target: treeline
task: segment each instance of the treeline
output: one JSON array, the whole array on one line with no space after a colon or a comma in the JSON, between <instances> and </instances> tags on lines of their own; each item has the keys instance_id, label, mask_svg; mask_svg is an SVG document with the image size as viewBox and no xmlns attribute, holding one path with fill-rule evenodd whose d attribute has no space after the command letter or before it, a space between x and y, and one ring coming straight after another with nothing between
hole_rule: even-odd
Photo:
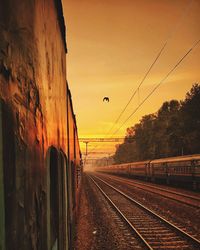
<instances>
[{"instance_id":1,"label":"treeline","mask_svg":"<svg viewBox=\"0 0 200 250\"><path fill-rule=\"evenodd\" d=\"M163 104L157 113L143 116L139 123L134 126L127 129L127 133L123 144L118 145L114 157L115 163L121 163L166 157L200 153L200 84L194 84L191 89L186 95L185 100L181 101L173 100L165 102Z\"/></svg>"}]
</instances>

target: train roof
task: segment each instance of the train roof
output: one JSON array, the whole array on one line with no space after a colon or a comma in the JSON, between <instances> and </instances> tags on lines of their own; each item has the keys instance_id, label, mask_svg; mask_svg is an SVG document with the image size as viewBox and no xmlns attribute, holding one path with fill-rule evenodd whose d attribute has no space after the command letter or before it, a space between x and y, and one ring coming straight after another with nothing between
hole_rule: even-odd
<instances>
[{"instance_id":1,"label":"train roof","mask_svg":"<svg viewBox=\"0 0 200 250\"><path fill-rule=\"evenodd\" d=\"M65 53L67 53L67 49L66 36L66 29L64 17L63 12L62 0L54 0L56 9L57 9L58 19L58 21L60 29L61 35L63 42L65 50Z\"/></svg>"},{"instance_id":2,"label":"train roof","mask_svg":"<svg viewBox=\"0 0 200 250\"><path fill-rule=\"evenodd\" d=\"M99 169L102 168L110 168L123 166L125 167L131 165L135 165L151 163L153 164L156 163L175 162L187 161L196 160L200 160L200 154L196 154L194 155L189 155L173 157L166 158L162 158L153 160L149 160L133 162L121 164L110 165L108 166L99 167Z\"/></svg>"},{"instance_id":3,"label":"train roof","mask_svg":"<svg viewBox=\"0 0 200 250\"><path fill-rule=\"evenodd\" d=\"M135 164L133 165L142 164L146 164L150 162L150 160L144 160L146 161L142 161L132 162L128 164Z\"/></svg>"},{"instance_id":4,"label":"train roof","mask_svg":"<svg viewBox=\"0 0 200 250\"><path fill-rule=\"evenodd\" d=\"M132 165L145 164L150 162L150 160L146 160L144 161L140 161L127 163L117 164L112 165L108 166L104 166L107 167L116 167L125 166Z\"/></svg>"},{"instance_id":5,"label":"train roof","mask_svg":"<svg viewBox=\"0 0 200 250\"><path fill-rule=\"evenodd\" d=\"M168 162L172 162L185 161L196 160L200 160L200 154L196 154L194 155L190 155L180 156L174 157L164 158L152 160L151 163L157 163Z\"/></svg>"}]
</instances>

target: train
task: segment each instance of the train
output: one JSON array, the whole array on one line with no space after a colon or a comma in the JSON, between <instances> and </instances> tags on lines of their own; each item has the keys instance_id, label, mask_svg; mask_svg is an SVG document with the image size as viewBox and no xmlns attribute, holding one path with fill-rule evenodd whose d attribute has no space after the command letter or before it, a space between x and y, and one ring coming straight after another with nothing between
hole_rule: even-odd
<instances>
[{"instance_id":1,"label":"train","mask_svg":"<svg viewBox=\"0 0 200 250\"><path fill-rule=\"evenodd\" d=\"M111 174L122 175L137 178L144 179L148 181L159 181L164 182L169 185L170 183L188 185L194 189L200 189L200 154L196 155L190 155L173 157L158 159L141 161L122 164L113 165L95 168L96 171Z\"/></svg>"},{"instance_id":2,"label":"train","mask_svg":"<svg viewBox=\"0 0 200 250\"><path fill-rule=\"evenodd\" d=\"M0 5L0 129L0 250L25 250L29 249L36 250L65 250L73 248L73 240L78 209L81 184L82 166L81 152L79 144L76 118L73 108L72 98L67 80L66 65L67 44L65 35L65 25L61 0L47 0L43 1L27 0L20 2L16 0L1 0Z\"/></svg>"}]
</instances>

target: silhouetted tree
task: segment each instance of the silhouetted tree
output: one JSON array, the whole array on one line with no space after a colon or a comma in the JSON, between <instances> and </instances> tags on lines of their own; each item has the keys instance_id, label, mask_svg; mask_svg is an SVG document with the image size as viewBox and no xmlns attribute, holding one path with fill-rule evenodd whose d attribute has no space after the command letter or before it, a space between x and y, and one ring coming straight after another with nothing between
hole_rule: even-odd
<instances>
[{"instance_id":1,"label":"silhouetted tree","mask_svg":"<svg viewBox=\"0 0 200 250\"><path fill-rule=\"evenodd\" d=\"M162 106L158 111L156 122L156 130L155 130L157 141L156 139L157 152L155 156L156 158L173 156L180 155L181 153L181 140L178 139L181 135L180 115L179 117L180 109L180 103L176 100L172 100L169 102L164 102Z\"/></svg>"},{"instance_id":2,"label":"silhouetted tree","mask_svg":"<svg viewBox=\"0 0 200 250\"><path fill-rule=\"evenodd\" d=\"M185 100L180 102L176 100L167 101L163 103L157 113L143 116L139 123L132 127L128 128L125 139L123 144L118 145L114 157L115 163L129 162L139 160L153 159L157 158L175 156L186 154L200 153L200 84L194 84L191 89L186 95Z\"/></svg>"},{"instance_id":3,"label":"silhouetted tree","mask_svg":"<svg viewBox=\"0 0 200 250\"><path fill-rule=\"evenodd\" d=\"M183 142L184 152L185 154L200 153L200 85L198 84L194 84L191 89L186 95L186 96L185 100L181 102L182 107L181 108L181 114L183 122L183 127L182 125L184 135L183 136Z\"/></svg>"}]
</instances>

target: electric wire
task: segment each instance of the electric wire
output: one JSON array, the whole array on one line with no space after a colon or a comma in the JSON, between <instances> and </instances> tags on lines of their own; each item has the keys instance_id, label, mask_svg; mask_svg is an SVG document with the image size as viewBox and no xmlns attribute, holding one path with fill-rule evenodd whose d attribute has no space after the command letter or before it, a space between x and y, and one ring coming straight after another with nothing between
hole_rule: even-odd
<instances>
[{"instance_id":1,"label":"electric wire","mask_svg":"<svg viewBox=\"0 0 200 250\"><path fill-rule=\"evenodd\" d=\"M192 51L200 42L200 39L193 44L193 45L179 60L174 66L166 75L153 89L143 100L136 108L127 118L117 129L111 136L111 139L123 126L137 111L150 97L160 86L174 71L182 62ZM92 151L98 147L96 145L96 147L92 149ZM91 151L90 152L91 154Z\"/></svg>"},{"instance_id":2,"label":"electric wire","mask_svg":"<svg viewBox=\"0 0 200 250\"><path fill-rule=\"evenodd\" d=\"M147 100L159 87L173 72L181 63L191 52L199 43L200 42L200 38L198 41L193 44L193 45L185 54L176 64L167 74L153 89L143 100L136 108L128 117L121 125L111 136L112 139L112 136L116 134L127 121L133 116L136 112Z\"/></svg>"},{"instance_id":3,"label":"electric wire","mask_svg":"<svg viewBox=\"0 0 200 250\"><path fill-rule=\"evenodd\" d=\"M169 41L170 41L177 31L182 24L182 22L185 18L187 15L194 0L189 2L188 6L187 4L183 11L180 19L175 27L175 28L168 36L165 42L159 51L157 55L147 71L136 89L135 90L127 103L117 118L112 126L109 130L104 136L105 137L110 133L120 119L123 114L126 110L129 105L138 91L138 95L139 94L139 90L142 85L152 69L162 54ZM127 118L126 120L111 136L111 137L118 132L123 125L129 120ZM99 145L95 145L88 153L89 154L91 154L95 149L99 147ZM130 117L138 110L141 105L141 104L147 100L143 100L142 103L139 104L135 111L132 113ZM155 88L154 92L156 90ZM152 92L151 94L153 94Z\"/></svg>"},{"instance_id":4,"label":"electric wire","mask_svg":"<svg viewBox=\"0 0 200 250\"><path fill-rule=\"evenodd\" d=\"M183 21L187 15L189 11L193 1L189 1L189 4L187 4L182 13L181 17L176 25L174 30L170 32L170 33L167 38L165 42L159 51L157 55L147 71L139 84L131 96L129 100L125 106L122 110L117 118L114 122L112 126L109 130L105 135L105 136L109 134L118 122L123 114L126 110L129 105L135 96L138 91L139 94L139 90L142 85L146 79L152 69L162 54L168 43L176 33L179 28L182 24Z\"/></svg>"}]
</instances>

